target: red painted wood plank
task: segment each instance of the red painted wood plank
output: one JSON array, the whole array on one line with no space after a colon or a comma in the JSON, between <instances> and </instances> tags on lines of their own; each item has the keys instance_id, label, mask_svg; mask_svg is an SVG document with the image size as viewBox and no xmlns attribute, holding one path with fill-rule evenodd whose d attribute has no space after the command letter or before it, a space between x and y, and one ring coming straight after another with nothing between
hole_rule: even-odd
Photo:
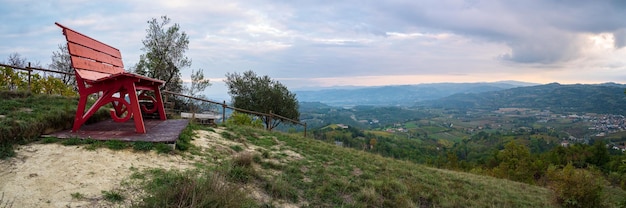
<instances>
[{"instance_id":1,"label":"red painted wood plank","mask_svg":"<svg viewBox=\"0 0 626 208\"><path fill-rule=\"evenodd\" d=\"M111 74L98 72L86 70L78 69L76 69L77 72L82 79L93 82L94 81L111 76Z\"/></svg>"},{"instance_id":2,"label":"red painted wood plank","mask_svg":"<svg viewBox=\"0 0 626 208\"><path fill-rule=\"evenodd\" d=\"M82 46L75 43L68 43L68 49L70 54L74 56L77 56L94 60L96 61L105 63L113 65L113 66L123 68L123 63L121 59L112 56L108 54L99 52L94 50L93 49Z\"/></svg>"},{"instance_id":3,"label":"red painted wood plank","mask_svg":"<svg viewBox=\"0 0 626 208\"><path fill-rule=\"evenodd\" d=\"M74 56L71 57L72 64L75 69L81 69L99 72L111 74L123 73L125 69L105 64L99 62Z\"/></svg>"},{"instance_id":4,"label":"red painted wood plank","mask_svg":"<svg viewBox=\"0 0 626 208\"><path fill-rule=\"evenodd\" d=\"M86 47L108 54L114 57L122 59L121 58L121 54L118 49L115 48L103 43L91 38L87 36L72 30L68 28L64 28L64 33L68 42L70 42L85 46Z\"/></svg>"}]
</instances>

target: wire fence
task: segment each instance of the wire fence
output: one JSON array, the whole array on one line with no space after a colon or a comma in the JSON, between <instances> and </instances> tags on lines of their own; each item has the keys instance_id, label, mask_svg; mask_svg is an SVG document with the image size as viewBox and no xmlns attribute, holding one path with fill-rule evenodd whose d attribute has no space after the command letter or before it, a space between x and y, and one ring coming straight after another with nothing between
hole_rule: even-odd
<instances>
[{"instance_id":1,"label":"wire fence","mask_svg":"<svg viewBox=\"0 0 626 208\"><path fill-rule=\"evenodd\" d=\"M271 113L263 113L245 109L237 108L236 107L227 105L225 100L221 103L219 102L201 98L194 97L187 95L170 91L164 90L163 93L185 98L216 105L221 106L222 119L222 123L226 123L227 115L226 113L227 109L234 111L253 115L258 116L266 117L271 122L271 120L278 119L289 122L293 124L303 126L304 130L304 137L308 136L307 135L307 123L305 123L292 119L277 114ZM54 70L35 67L31 67L31 63L29 61L28 66L24 67L15 66L3 64L0 63L0 67L7 67L19 70L28 71L28 85L30 90L32 85L31 78L33 71L39 71L55 73L73 76L76 74L72 73ZM269 126L267 126L266 129L271 130Z\"/></svg>"}]
</instances>

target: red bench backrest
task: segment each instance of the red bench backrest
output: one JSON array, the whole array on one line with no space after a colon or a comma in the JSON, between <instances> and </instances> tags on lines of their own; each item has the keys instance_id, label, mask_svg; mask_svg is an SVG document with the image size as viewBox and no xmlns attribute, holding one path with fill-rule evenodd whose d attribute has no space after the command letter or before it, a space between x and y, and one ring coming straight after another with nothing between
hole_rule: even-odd
<instances>
[{"instance_id":1,"label":"red bench backrest","mask_svg":"<svg viewBox=\"0 0 626 208\"><path fill-rule=\"evenodd\" d=\"M71 61L73 67L83 79L94 80L110 75L124 72L121 54L119 50L66 27L58 23L54 23L63 29L63 33L65 36L68 43L68 50L71 56Z\"/></svg>"}]
</instances>

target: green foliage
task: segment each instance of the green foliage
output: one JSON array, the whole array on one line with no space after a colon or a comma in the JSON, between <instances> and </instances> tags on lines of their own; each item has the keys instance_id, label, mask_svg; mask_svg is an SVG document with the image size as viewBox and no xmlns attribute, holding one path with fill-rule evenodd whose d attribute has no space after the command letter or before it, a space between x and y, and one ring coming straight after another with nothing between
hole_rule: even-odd
<instances>
[{"instance_id":1,"label":"green foliage","mask_svg":"<svg viewBox=\"0 0 626 208\"><path fill-rule=\"evenodd\" d=\"M35 94L53 94L67 96L76 96L76 93L73 89L73 87L65 84L59 79L52 76L43 77L39 74L34 73L30 75L30 87L29 84L29 76L28 72L15 70L9 67L0 67L0 90L7 90L16 91L18 90L29 91Z\"/></svg>"},{"instance_id":2,"label":"green foliage","mask_svg":"<svg viewBox=\"0 0 626 208\"><path fill-rule=\"evenodd\" d=\"M533 162L529 150L526 146L522 145L518 145L515 141L511 141L505 145L505 149L498 153L497 158L500 162L498 167L494 168L495 175L499 177L506 178L511 180L523 182L532 184L534 181L535 168L532 166Z\"/></svg>"},{"instance_id":3,"label":"green foliage","mask_svg":"<svg viewBox=\"0 0 626 208\"><path fill-rule=\"evenodd\" d=\"M268 76L258 76L252 71L247 71L242 74L236 73L227 73L225 82L228 87L228 92L231 96L234 107L265 113L272 113L294 120L299 120L300 114L298 110L298 103L295 94L289 91L284 85L277 81L273 80ZM276 127L286 120L279 118L275 118L271 119L266 116L261 118L266 125L267 129L272 129Z\"/></svg>"},{"instance_id":4,"label":"green foliage","mask_svg":"<svg viewBox=\"0 0 626 208\"><path fill-rule=\"evenodd\" d=\"M565 207L602 207L603 198L602 200L603 187L605 186L605 182L599 174L585 169L576 169L571 163L559 170L553 167L547 172L551 182L549 187L554 191L553 199L556 204Z\"/></svg>"},{"instance_id":5,"label":"green foliage","mask_svg":"<svg viewBox=\"0 0 626 208\"><path fill-rule=\"evenodd\" d=\"M189 39L186 33L181 31L179 25L175 23L169 27L171 19L166 16L161 16L160 19L154 18L147 22L148 26L146 37L142 40L143 46L142 50L146 53L141 55L139 61L134 68L135 73L165 81L164 89L175 92L181 92L183 88L180 70L190 66L191 62L184 54L188 47Z\"/></svg>"},{"instance_id":6,"label":"green foliage","mask_svg":"<svg viewBox=\"0 0 626 208\"><path fill-rule=\"evenodd\" d=\"M244 113L234 112L233 112L230 117L226 120L226 124L231 125L240 125L249 126L257 128L261 128L263 127L263 123L260 119L256 119L249 115Z\"/></svg>"}]
</instances>

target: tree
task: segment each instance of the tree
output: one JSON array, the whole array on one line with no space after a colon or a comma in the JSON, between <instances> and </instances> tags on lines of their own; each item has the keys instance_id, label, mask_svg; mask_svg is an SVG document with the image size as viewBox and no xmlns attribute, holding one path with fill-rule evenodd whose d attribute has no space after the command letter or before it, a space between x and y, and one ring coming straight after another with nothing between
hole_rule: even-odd
<instances>
[{"instance_id":1,"label":"tree","mask_svg":"<svg viewBox=\"0 0 626 208\"><path fill-rule=\"evenodd\" d=\"M299 120L298 102L294 93L290 92L286 87L279 82L271 79L268 75L260 77L256 75L253 71L247 71L242 74L236 73L227 73L225 82L228 88L228 92L231 96L232 102L235 107L265 113L271 113L295 120ZM271 130L281 124L286 119L280 118L261 117L267 129Z\"/></svg>"},{"instance_id":2,"label":"tree","mask_svg":"<svg viewBox=\"0 0 626 208\"><path fill-rule=\"evenodd\" d=\"M195 97L205 98L205 96L197 94L203 91L208 87L211 86L210 80L204 78L203 70L201 68L197 71L192 70L191 79L191 86L183 88L186 93L186 94L190 96ZM188 103L190 110L194 113L197 111L200 106L200 103L196 102L195 103L193 99L188 99Z\"/></svg>"},{"instance_id":3,"label":"tree","mask_svg":"<svg viewBox=\"0 0 626 208\"><path fill-rule=\"evenodd\" d=\"M180 93L183 90L180 69L191 66L191 61L184 54L188 48L189 40L185 32L180 31L179 25L175 23L171 26L167 27L171 20L166 16L162 16L159 21L155 18L147 22L148 24L147 34L145 38L142 42L144 46L142 50L146 53L141 55L139 61L134 68L135 73L162 80L166 82L162 89Z\"/></svg>"},{"instance_id":4,"label":"tree","mask_svg":"<svg viewBox=\"0 0 626 208\"><path fill-rule=\"evenodd\" d=\"M51 58L52 62L49 66L50 69L73 74L74 72L71 63L71 57L68 50L67 45L62 44L58 46L60 51L53 51ZM72 86L76 89L76 80L74 76L69 74L61 74L57 77L66 85Z\"/></svg>"},{"instance_id":5,"label":"tree","mask_svg":"<svg viewBox=\"0 0 626 208\"><path fill-rule=\"evenodd\" d=\"M498 176L503 178L507 178L511 180L528 183L532 183L533 181L536 170L533 166L533 162L530 154L530 150L525 145L518 144L513 140L505 145L505 148L497 154L497 158L501 163L494 169L494 173Z\"/></svg>"}]
</instances>

